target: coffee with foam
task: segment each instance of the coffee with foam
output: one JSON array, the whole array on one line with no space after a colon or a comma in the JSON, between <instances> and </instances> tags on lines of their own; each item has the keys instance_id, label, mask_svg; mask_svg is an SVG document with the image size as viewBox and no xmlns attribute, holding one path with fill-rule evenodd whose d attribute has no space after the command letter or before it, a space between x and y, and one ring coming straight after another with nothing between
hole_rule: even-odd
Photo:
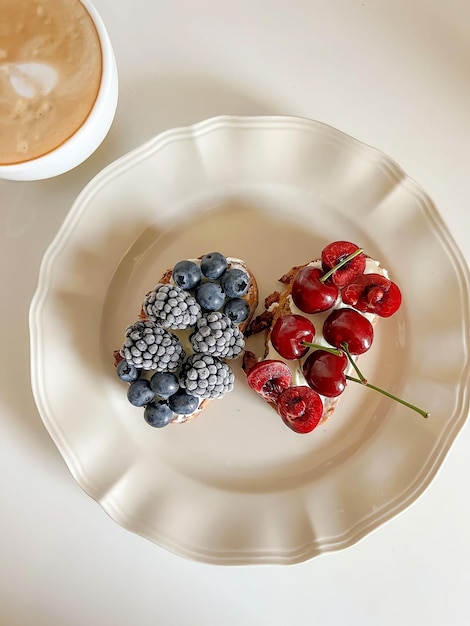
<instances>
[{"instance_id":1,"label":"coffee with foam","mask_svg":"<svg viewBox=\"0 0 470 626\"><path fill-rule=\"evenodd\" d=\"M50 152L70 138L84 123L93 107L100 87L102 68L102 58L100 42L96 28L84 6L77 0L0 0L0 165L14 164L34 159Z\"/></svg>"}]
</instances>

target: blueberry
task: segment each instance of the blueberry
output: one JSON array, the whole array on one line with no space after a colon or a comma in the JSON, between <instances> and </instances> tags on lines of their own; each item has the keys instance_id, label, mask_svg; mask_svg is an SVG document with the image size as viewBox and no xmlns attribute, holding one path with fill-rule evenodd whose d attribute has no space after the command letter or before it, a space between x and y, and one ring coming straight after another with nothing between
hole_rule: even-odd
<instances>
[{"instance_id":1,"label":"blueberry","mask_svg":"<svg viewBox=\"0 0 470 626\"><path fill-rule=\"evenodd\" d=\"M196 287L201 282L201 271L200 266L192 261L186 260L181 260L173 267L172 277L175 283L184 290L190 290Z\"/></svg>"},{"instance_id":2,"label":"blueberry","mask_svg":"<svg viewBox=\"0 0 470 626\"><path fill-rule=\"evenodd\" d=\"M195 297L200 306L207 311L217 311L224 305L225 296L222 287L216 283L207 282L201 284L196 290Z\"/></svg>"},{"instance_id":3,"label":"blueberry","mask_svg":"<svg viewBox=\"0 0 470 626\"><path fill-rule=\"evenodd\" d=\"M160 398L165 399L174 394L179 388L179 382L177 376L172 373L168 372L157 372L151 377L150 384L151 388Z\"/></svg>"},{"instance_id":4,"label":"blueberry","mask_svg":"<svg viewBox=\"0 0 470 626\"><path fill-rule=\"evenodd\" d=\"M141 407L147 404L152 401L155 395L151 388L148 380L144 379L138 379L130 384L128 390L127 395L129 402L133 405L137 407Z\"/></svg>"},{"instance_id":5,"label":"blueberry","mask_svg":"<svg viewBox=\"0 0 470 626\"><path fill-rule=\"evenodd\" d=\"M227 268L227 260L225 256L218 252L213 252L207 254L202 258L200 266L201 271L203 275L210 279L218 279L224 272Z\"/></svg>"},{"instance_id":6,"label":"blueberry","mask_svg":"<svg viewBox=\"0 0 470 626\"><path fill-rule=\"evenodd\" d=\"M146 407L144 413L144 418L148 424L152 426L157 428L161 428L169 424L173 417L173 412L167 404L160 402L150 402Z\"/></svg>"},{"instance_id":7,"label":"blueberry","mask_svg":"<svg viewBox=\"0 0 470 626\"><path fill-rule=\"evenodd\" d=\"M226 271L221 280L221 285L226 294L229 298L242 297L248 290L250 281L247 273L240 269L233 268Z\"/></svg>"},{"instance_id":8,"label":"blueberry","mask_svg":"<svg viewBox=\"0 0 470 626\"><path fill-rule=\"evenodd\" d=\"M169 398L168 403L169 407L174 413L184 415L188 415L194 413L198 407L199 403L198 398L189 394L183 389L179 389L176 393Z\"/></svg>"},{"instance_id":9,"label":"blueberry","mask_svg":"<svg viewBox=\"0 0 470 626\"><path fill-rule=\"evenodd\" d=\"M236 324L240 323L244 321L248 318L250 312L250 308L248 302L241 298L230 298L226 303L223 311L229 318L232 322Z\"/></svg>"},{"instance_id":10,"label":"blueberry","mask_svg":"<svg viewBox=\"0 0 470 626\"><path fill-rule=\"evenodd\" d=\"M129 363L125 360L121 360L117 366L116 369L117 374L120 379L125 382L131 383L138 379L141 371L137 369L134 365Z\"/></svg>"}]
</instances>

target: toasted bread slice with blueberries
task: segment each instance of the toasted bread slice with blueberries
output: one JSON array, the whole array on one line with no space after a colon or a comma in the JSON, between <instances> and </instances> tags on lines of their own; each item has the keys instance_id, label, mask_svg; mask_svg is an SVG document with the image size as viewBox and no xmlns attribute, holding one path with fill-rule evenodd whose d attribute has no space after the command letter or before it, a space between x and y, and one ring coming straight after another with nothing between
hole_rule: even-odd
<instances>
[{"instance_id":1,"label":"toasted bread slice with blueberries","mask_svg":"<svg viewBox=\"0 0 470 626\"><path fill-rule=\"evenodd\" d=\"M251 320L246 331L247 336L264 332L264 354L257 356L249 350L244 353L243 366L249 386L261 396L281 417L287 426L296 432L308 433L332 415L345 388L348 374L354 373L356 358L369 349L373 340L375 323L378 318L391 316L400 307L401 297L399 289L389 278L386 270L376 261L367 255L355 244L343 240L327 245L318 259L294 267L280 278L281 288L265 298L263 312Z\"/></svg>"},{"instance_id":2,"label":"toasted bread slice with blueberries","mask_svg":"<svg viewBox=\"0 0 470 626\"><path fill-rule=\"evenodd\" d=\"M146 294L137 321L126 329L124 341L120 349L115 351L115 364L119 378L129 384L127 392L128 400L135 406L144 408L144 418L151 426L162 427L172 423L182 424L190 421L199 415L212 399L221 398L234 387L234 374L229 362L244 352L244 334L258 305L258 289L255 276L243 260L214 252L195 259L184 259L163 274L154 289Z\"/></svg>"}]
</instances>

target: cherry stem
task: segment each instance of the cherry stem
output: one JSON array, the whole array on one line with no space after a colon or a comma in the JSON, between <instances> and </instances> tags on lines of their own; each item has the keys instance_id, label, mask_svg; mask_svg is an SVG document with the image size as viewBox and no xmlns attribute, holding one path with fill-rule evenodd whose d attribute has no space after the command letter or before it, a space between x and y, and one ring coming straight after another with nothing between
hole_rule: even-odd
<instances>
[{"instance_id":1,"label":"cherry stem","mask_svg":"<svg viewBox=\"0 0 470 626\"><path fill-rule=\"evenodd\" d=\"M322 345L309 342L305 341L302 341L302 342L304 346L316 349L320 349L335 355L337 356L341 356L343 352L340 350L335 348L327 347Z\"/></svg>"},{"instance_id":2,"label":"cherry stem","mask_svg":"<svg viewBox=\"0 0 470 626\"><path fill-rule=\"evenodd\" d=\"M358 378L346 375L346 379L363 385L372 389L386 396L411 409L415 411L425 418L429 417L429 413L410 403L368 382L362 374L350 353L347 345L344 341L341 345L350 362L354 368L358 376Z\"/></svg>"},{"instance_id":3,"label":"cherry stem","mask_svg":"<svg viewBox=\"0 0 470 626\"><path fill-rule=\"evenodd\" d=\"M410 403L409 403L402 399L370 383L361 381L360 379L346 375L346 379L361 384L366 387L368 387L388 397L409 408L415 411L425 418L429 417L429 413Z\"/></svg>"},{"instance_id":4,"label":"cherry stem","mask_svg":"<svg viewBox=\"0 0 470 626\"><path fill-rule=\"evenodd\" d=\"M363 252L363 248L359 248L346 257L322 276L319 280L323 283L337 270L344 266L350 261Z\"/></svg>"},{"instance_id":5,"label":"cherry stem","mask_svg":"<svg viewBox=\"0 0 470 626\"><path fill-rule=\"evenodd\" d=\"M342 350L345 352L350 362L359 378L361 383L366 384L367 384L367 381L360 370L352 356L349 350L348 345L346 342L342 342L341 345Z\"/></svg>"}]
</instances>

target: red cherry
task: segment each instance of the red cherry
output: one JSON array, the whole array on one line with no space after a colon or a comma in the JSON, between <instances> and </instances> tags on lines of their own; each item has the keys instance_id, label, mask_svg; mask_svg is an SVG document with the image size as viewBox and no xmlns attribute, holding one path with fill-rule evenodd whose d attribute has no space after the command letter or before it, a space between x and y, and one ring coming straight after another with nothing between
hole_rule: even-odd
<instances>
[{"instance_id":1,"label":"red cherry","mask_svg":"<svg viewBox=\"0 0 470 626\"><path fill-rule=\"evenodd\" d=\"M311 314L327 310L335 304L339 294L339 290L333 283L327 282L323 283L320 279L324 273L320 269L310 266L306 266L298 271L292 284L292 288L291 292L294 303L301 311Z\"/></svg>"},{"instance_id":2,"label":"red cherry","mask_svg":"<svg viewBox=\"0 0 470 626\"><path fill-rule=\"evenodd\" d=\"M323 335L327 342L333 346L341 348L343 343L346 343L350 353L356 355L366 352L370 347L372 343L374 334L372 325L365 316L354 309L348 308L336 309L329 314L323 325Z\"/></svg>"},{"instance_id":3,"label":"red cherry","mask_svg":"<svg viewBox=\"0 0 470 626\"><path fill-rule=\"evenodd\" d=\"M303 344L304 341L308 342L312 342L315 336L315 328L311 321L303 316L295 314L288 314L277 319L271 333L271 340L275 349L283 358L291 360L298 359L304 356L307 352L309 348Z\"/></svg>"},{"instance_id":4,"label":"red cherry","mask_svg":"<svg viewBox=\"0 0 470 626\"><path fill-rule=\"evenodd\" d=\"M247 375L247 381L250 387L260 395L268 402L275 402L281 393L290 386L292 379L292 374L290 369L283 361L277 360L268 360L257 362L250 370Z\"/></svg>"},{"instance_id":5,"label":"red cherry","mask_svg":"<svg viewBox=\"0 0 470 626\"><path fill-rule=\"evenodd\" d=\"M278 411L285 424L295 432L303 434L311 432L317 426L321 419L323 412L323 403L319 395L309 387L305 386L294 386L287 389L280 394L277 401L278 405Z\"/></svg>"},{"instance_id":6,"label":"red cherry","mask_svg":"<svg viewBox=\"0 0 470 626\"><path fill-rule=\"evenodd\" d=\"M401 293L397 285L383 276L373 273L365 274L355 279L341 291L342 299L345 304L351 305L360 311L374 313L382 317L388 317L394 314L400 306L401 302Z\"/></svg>"},{"instance_id":7,"label":"red cherry","mask_svg":"<svg viewBox=\"0 0 470 626\"><path fill-rule=\"evenodd\" d=\"M337 265L345 258L360 248L356 244L346 241L337 241L331 243L324 248L321 255L323 269L325 273ZM366 257L364 253L359 254L333 273L330 279L334 284L341 288L349 283L364 272L366 265Z\"/></svg>"},{"instance_id":8,"label":"red cherry","mask_svg":"<svg viewBox=\"0 0 470 626\"><path fill-rule=\"evenodd\" d=\"M348 360L345 354L336 355L330 352L320 349L311 353L304 362L303 371L306 380L310 387L318 393L327 397L337 397L344 391L346 384L345 371L348 365Z\"/></svg>"}]
</instances>

